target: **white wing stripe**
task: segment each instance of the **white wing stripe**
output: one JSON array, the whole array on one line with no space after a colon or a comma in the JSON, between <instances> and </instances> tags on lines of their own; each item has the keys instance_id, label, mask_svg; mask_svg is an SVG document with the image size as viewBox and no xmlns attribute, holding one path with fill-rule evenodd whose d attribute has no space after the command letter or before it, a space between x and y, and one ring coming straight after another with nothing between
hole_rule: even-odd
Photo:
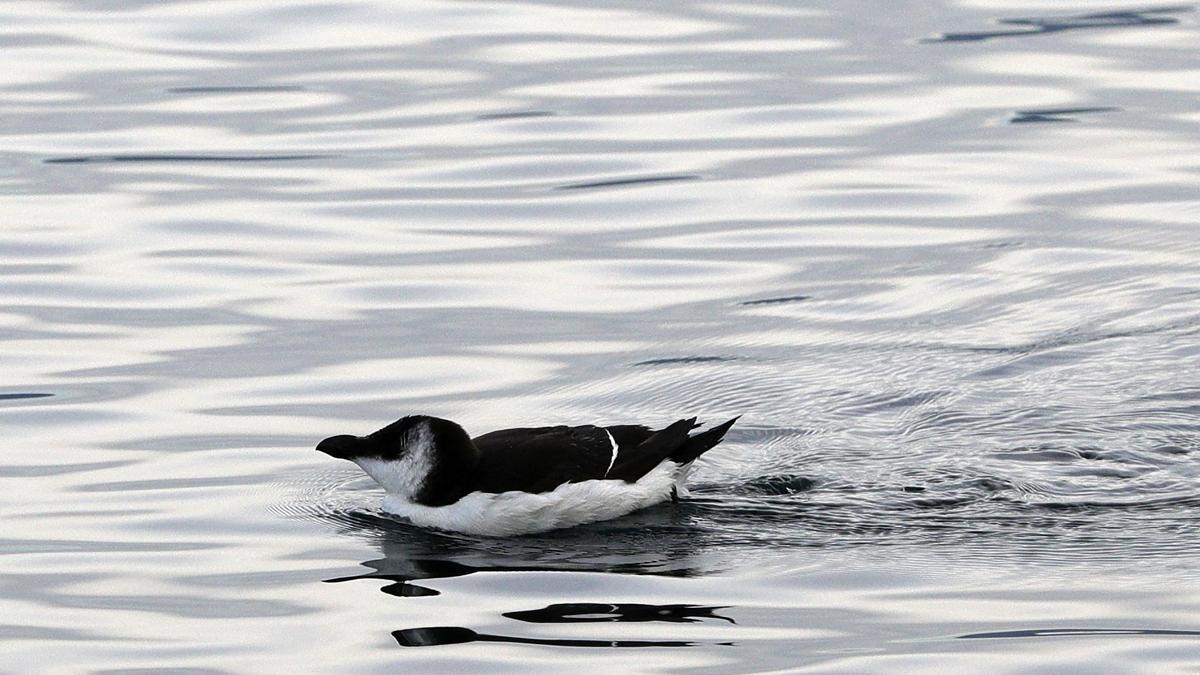
<instances>
[{"instance_id":1,"label":"white wing stripe","mask_svg":"<svg viewBox=\"0 0 1200 675\"><path fill-rule=\"evenodd\" d=\"M610 432L606 428L605 430L611 445L611 457L609 465L605 472L604 476L606 479L614 464L618 455L618 445Z\"/></svg>"}]
</instances>

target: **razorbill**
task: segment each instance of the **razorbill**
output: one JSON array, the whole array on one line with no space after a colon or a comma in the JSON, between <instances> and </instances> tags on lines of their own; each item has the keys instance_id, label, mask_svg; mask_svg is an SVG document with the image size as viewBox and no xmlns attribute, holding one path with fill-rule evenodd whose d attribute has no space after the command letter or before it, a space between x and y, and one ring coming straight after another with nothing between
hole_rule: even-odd
<instances>
[{"instance_id":1,"label":"razorbill","mask_svg":"<svg viewBox=\"0 0 1200 675\"><path fill-rule=\"evenodd\" d=\"M638 425L518 428L495 431L472 439L462 427L451 421L423 415L407 416L366 436L338 435L321 441L316 449L331 456L352 461L386 490L383 509L421 526L478 535L503 536L541 532L615 518L676 497L695 459L719 443L738 417L694 436L688 433L699 426L694 418L680 420L658 431Z\"/></svg>"}]
</instances>

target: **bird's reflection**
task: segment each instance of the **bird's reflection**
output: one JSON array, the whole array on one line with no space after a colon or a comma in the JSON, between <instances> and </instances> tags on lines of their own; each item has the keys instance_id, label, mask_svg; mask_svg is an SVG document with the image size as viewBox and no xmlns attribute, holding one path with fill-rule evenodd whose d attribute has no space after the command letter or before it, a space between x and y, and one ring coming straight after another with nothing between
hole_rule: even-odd
<instances>
[{"instance_id":1,"label":"bird's reflection","mask_svg":"<svg viewBox=\"0 0 1200 675\"><path fill-rule=\"evenodd\" d=\"M602 622L655 622L692 623L711 618L736 623L733 619L715 614L716 611L727 607L702 606L688 604L594 603L562 603L550 605L541 609L506 612L501 616L530 623L579 623Z\"/></svg>"},{"instance_id":2,"label":"bird's reflection","mask_svg":"<svg viewBox=\"0 0 1200 675\"><path fill-rule=\"evenodd\" d=\"M480 570L445 560L427 559L410 559L386 557L381 559L366 561L360 564L373 570L362 574L326 579L325 583L337 583L365 579L377 579L395 582L380 589L383 593L399 597L417 597L439 595L439 591L410 583L412 580L446 578L463 576Z\"/></svg>"},{"instance_id":3,"label":"bird's reflection","mask_svg":"<svg viewBox=\"0 0 1200 675\"><path fill-rule=\"evenodd\" d=\"M505 539L473 538L424 530L368 513L343 513L339 518L343 530L350 534L366 535L376 540L384 557L360 563L370 571L325 580L328 584L367 579L393 581L381 589L386 594L401 597L437 596L438 591L412 582L463 576L479 572L519 572L561 571L680 576L692 576L700 572L697 553L703 550L703 542L692 529L680 521L680 510L667 507L621 519L620 523L567 530L538 536Z\"/></svg>"},{"instance_id":4,"label":"bird's reflection","mask_svg":"<svg viewBox=\"0 0 1200 675\"><path fill-rule=\"evenodd\" d=\"M367 512L342 513L337 518L345 533L372 537L384 556L361 563L367 569L364 573L327 579L326 584L370 579L389 581L380 590L387 595L406 598L441 595L439 591L419 582L487 572L541 572L550 571L595 572L683 577L710 570L700 568L698 559L713 564L703 537L687 524L687 511L676 506L654 509L611 523L529 537L502 539L480 539L422 530ZM503 618L527 624L629 622L695 623L713 619L734 624L733 619L716 613L726 607L685 604L614 603L580 602L551 604L537 609L520 609L501 613ZM399 645L408 647L450 645L478 642L497 642L558 647L621 648L648 647L685 647L711 643L683 640L546 638L483 633L462 626L434 626L399 629L391 633Z\"/></svg>"},{"instance_id":5,"label":"bird's reflection","mask_svg":"<svg viewBox=\"0 0 1200 675\"><path fill-rule=\"evenodd\" d=\"M530 638L479 633L464 627L427 627L393 631L392 635L401 646L416 647L449 645L473 642L496 642L563 647L616 648L661 647L684 647L695 646L699 643L684 641L614 640ZM718 643L727 645L732 643Z\"/></svg>"}]
</instances>

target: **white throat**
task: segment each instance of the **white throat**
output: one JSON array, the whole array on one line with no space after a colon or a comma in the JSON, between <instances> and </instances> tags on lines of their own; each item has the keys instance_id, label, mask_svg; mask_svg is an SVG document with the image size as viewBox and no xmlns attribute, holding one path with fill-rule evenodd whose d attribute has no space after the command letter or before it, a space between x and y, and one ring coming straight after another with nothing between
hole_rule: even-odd
<instances>
[{"instance_id":1,"label":"white throat","mask_svg":"<svg viewBox=\"0 0 1200 675\"><path fill-rule=\"evenodd\" d=\"M408 433L403 440L405 449L401 457L393 460L370 457L360 457L353 460L359 467L386 490L391 495L410 501L415 497L424 484L433 467L433 436L427 424L421 424Z\"/></svg>"}]
</instances>

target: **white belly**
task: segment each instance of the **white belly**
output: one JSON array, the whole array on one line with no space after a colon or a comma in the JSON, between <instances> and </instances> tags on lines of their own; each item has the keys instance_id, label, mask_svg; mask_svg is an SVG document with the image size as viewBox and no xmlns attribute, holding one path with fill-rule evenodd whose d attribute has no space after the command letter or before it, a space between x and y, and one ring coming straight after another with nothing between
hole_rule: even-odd
<instances>
[{"instance_id":1,"label":"white belly","mask_svg":"<svg viewBox=\"0 0 1200 675\"><path fill-rule=\"evenodd\" d=\"M679 468L677 464L665 461L633 484L618 480L595 480L564 484L549 492L534 494L522 492L488 493L474 492L447 506L432 507L415 504L399 496L390 494L383 499L383 510L406 518L416 525L485 536L507 536L532 533L564 528L616 518L669 499Z\"/></svg>"}]
</instances>

